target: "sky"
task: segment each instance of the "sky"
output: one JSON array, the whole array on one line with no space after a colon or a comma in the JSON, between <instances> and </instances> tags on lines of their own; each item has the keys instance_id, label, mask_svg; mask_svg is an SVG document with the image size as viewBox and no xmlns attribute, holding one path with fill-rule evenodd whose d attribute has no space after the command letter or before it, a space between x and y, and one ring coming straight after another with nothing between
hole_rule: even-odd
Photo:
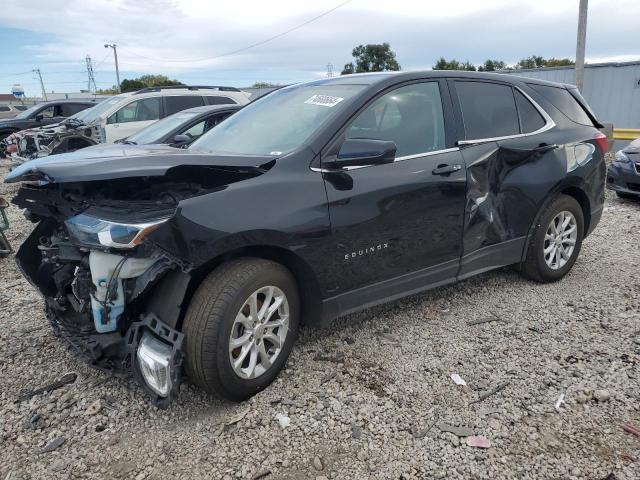
<instances>
[{"instance_id":1,"label":"sky","mask_svg":"<svg viewBox=\"0 0 640 480\"><path fill-rule=\"evenodd\" d=\"M284 0L229 2L205 0L3 0L3 14L0 19L0 93L9 93L14 82L21 84L29 97L40 93L39 81L32 70L39 67L47 91L74 92L87 88L86 55L91 56L97 88L108 88L116 83L113 51L104 47L105 43L117 43L121 79L135 77L145 73L164 74L189 84L249 86L258 81L286 84L325 77L329 62L337 74L351 59L351 49L360 44L389 42L403 70L429 69L440 56L480 63L489 58L515 63L520 59L534 54L546 57L575 57L578 0L459 0L444 2L440 0ZM640 18L640 0L590 0L586 52L587 62L640 60L640 30L636 19Z\"/></svg>"}]
</instances>

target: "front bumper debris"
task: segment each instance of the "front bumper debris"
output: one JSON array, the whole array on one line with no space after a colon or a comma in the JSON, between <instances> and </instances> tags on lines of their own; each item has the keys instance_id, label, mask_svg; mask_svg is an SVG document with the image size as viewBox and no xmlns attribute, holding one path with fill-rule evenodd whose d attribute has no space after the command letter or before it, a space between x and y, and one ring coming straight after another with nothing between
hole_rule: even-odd
<instances>
[{"instance_id":1,"label":"front bumper debris","mask_svg":"<svg viewBox=\"0 0 640 480\"><path fill-rule=\"evenodd\" d=\"M636 195L640 196L640 163L631 162L627 163L614 162L607 168L607 178L606 187L611 190L625 194L632 195Z\"/></svg>"}]
</instances>

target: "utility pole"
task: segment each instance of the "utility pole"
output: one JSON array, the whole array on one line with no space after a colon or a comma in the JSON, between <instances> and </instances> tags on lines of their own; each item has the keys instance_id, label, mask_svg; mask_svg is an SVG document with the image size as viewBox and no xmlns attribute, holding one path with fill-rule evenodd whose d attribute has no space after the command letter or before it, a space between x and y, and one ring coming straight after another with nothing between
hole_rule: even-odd
<instances>
[{"instance_id":1,"label":"utility pole","mask_svg":"<svg viewBox=\"0 0 640 480\"><path fill-rule=\"evenodd\" d=\"M117 92L121 94L120 82L119 73L118 62L117 51L117 47L115 43L113 44L105 44L104 47L107 48L112 48L114 52L115 66L116 70L117 84Z\"/></svg>"},{"instance_id":2,"label":"utility pole","mask_svg":"<svg viewBox=\"0 0 640 480\"><path fill-rule=\"evenodd\" d=\"M576 83L577 88L582 92L584 79L584 64L585 54L586 36L587 22L588 0L580 0L579 7L578 27L577 34L576 61L575 67Z\"/></svg>"},{"instance_id":3,"label":"utility pole","mask_svg":"<svg viewBox=\"0 0 640 480\"><path fill-rule=\"evenodd\" d=\"M38 74L39 79L43 96L44 100L46 101L48 100L47 97L45 88L43 82L42 76L39 67L38 69L34 69L33 72Z\"/></svg>"},{"instance_id":4,"label":"utility pole","mask_svg":"<svg viewBox=\"0 0 640 480\"><path fill-rule=\"evenodd\" d=\"M92 65L91 57L87 54L85 59L86 63L87 70L88 76L88 88L89 92L91 92L96 93L97 89L94 76Z\"/></svg>"}]
</instances>

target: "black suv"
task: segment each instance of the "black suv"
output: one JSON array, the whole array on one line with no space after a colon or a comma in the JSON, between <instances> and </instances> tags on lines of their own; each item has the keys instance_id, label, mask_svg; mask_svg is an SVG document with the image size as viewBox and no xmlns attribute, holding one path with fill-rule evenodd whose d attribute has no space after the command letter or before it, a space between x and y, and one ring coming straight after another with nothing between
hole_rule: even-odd
<instances>
[{"instance_id":1,"label":"black suv","mask_svg":"<svg viewBox=\"0 0 640 480\"><path fill-rule=\"evenodd\" d=\"M578 257L583 239L594 229L603 214L606 142L591 111L573 87L507 75L430 71L392 74L349 75L286 87L250 104L201 137L186 150L162 146L83 151L31 161L15 169L6 181L38 181L23 185L14 200L37 225L16 256L22 271L45 297L47 316L55 331L95 367L137 377L159 406L166 406L178 389L183 358L187 377L205 389L235 400L245 399L269 385L285 363L302 323L314 324L510 264L539 283L557 281L569 272Z\"/></svg>"},{"instance_id":2,"label":"black suv","mask_svg":"<svg viewBox=\"0 0 640 480\"><path fill-rule=\"evenodd\" d=\"M58 123L66 118L75 114L85 109L97 105L97 102L92 100L60 100L40 103L33 106L23 111L16 116L10 119L0 119L0 140L17 131Z\"/></svg>"}]
</instances>

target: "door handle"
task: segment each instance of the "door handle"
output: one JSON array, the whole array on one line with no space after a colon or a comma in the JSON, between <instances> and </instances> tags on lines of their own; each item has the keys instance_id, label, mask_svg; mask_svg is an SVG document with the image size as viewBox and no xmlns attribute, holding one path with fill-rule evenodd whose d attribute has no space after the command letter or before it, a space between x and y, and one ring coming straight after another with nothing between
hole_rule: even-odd
<instances>
[{"instance_id":1,"label":"door handle","mask_svg":"<svg viewBox=\"0 0 640 480\"><path fill-rule=\"evenodd\" d=\"M439 164L432 172L433 175L445 175L445 176L458 171L462 169L462 166L459 164L448 165L446 164Z\"/></svg>"}]
</instances>

